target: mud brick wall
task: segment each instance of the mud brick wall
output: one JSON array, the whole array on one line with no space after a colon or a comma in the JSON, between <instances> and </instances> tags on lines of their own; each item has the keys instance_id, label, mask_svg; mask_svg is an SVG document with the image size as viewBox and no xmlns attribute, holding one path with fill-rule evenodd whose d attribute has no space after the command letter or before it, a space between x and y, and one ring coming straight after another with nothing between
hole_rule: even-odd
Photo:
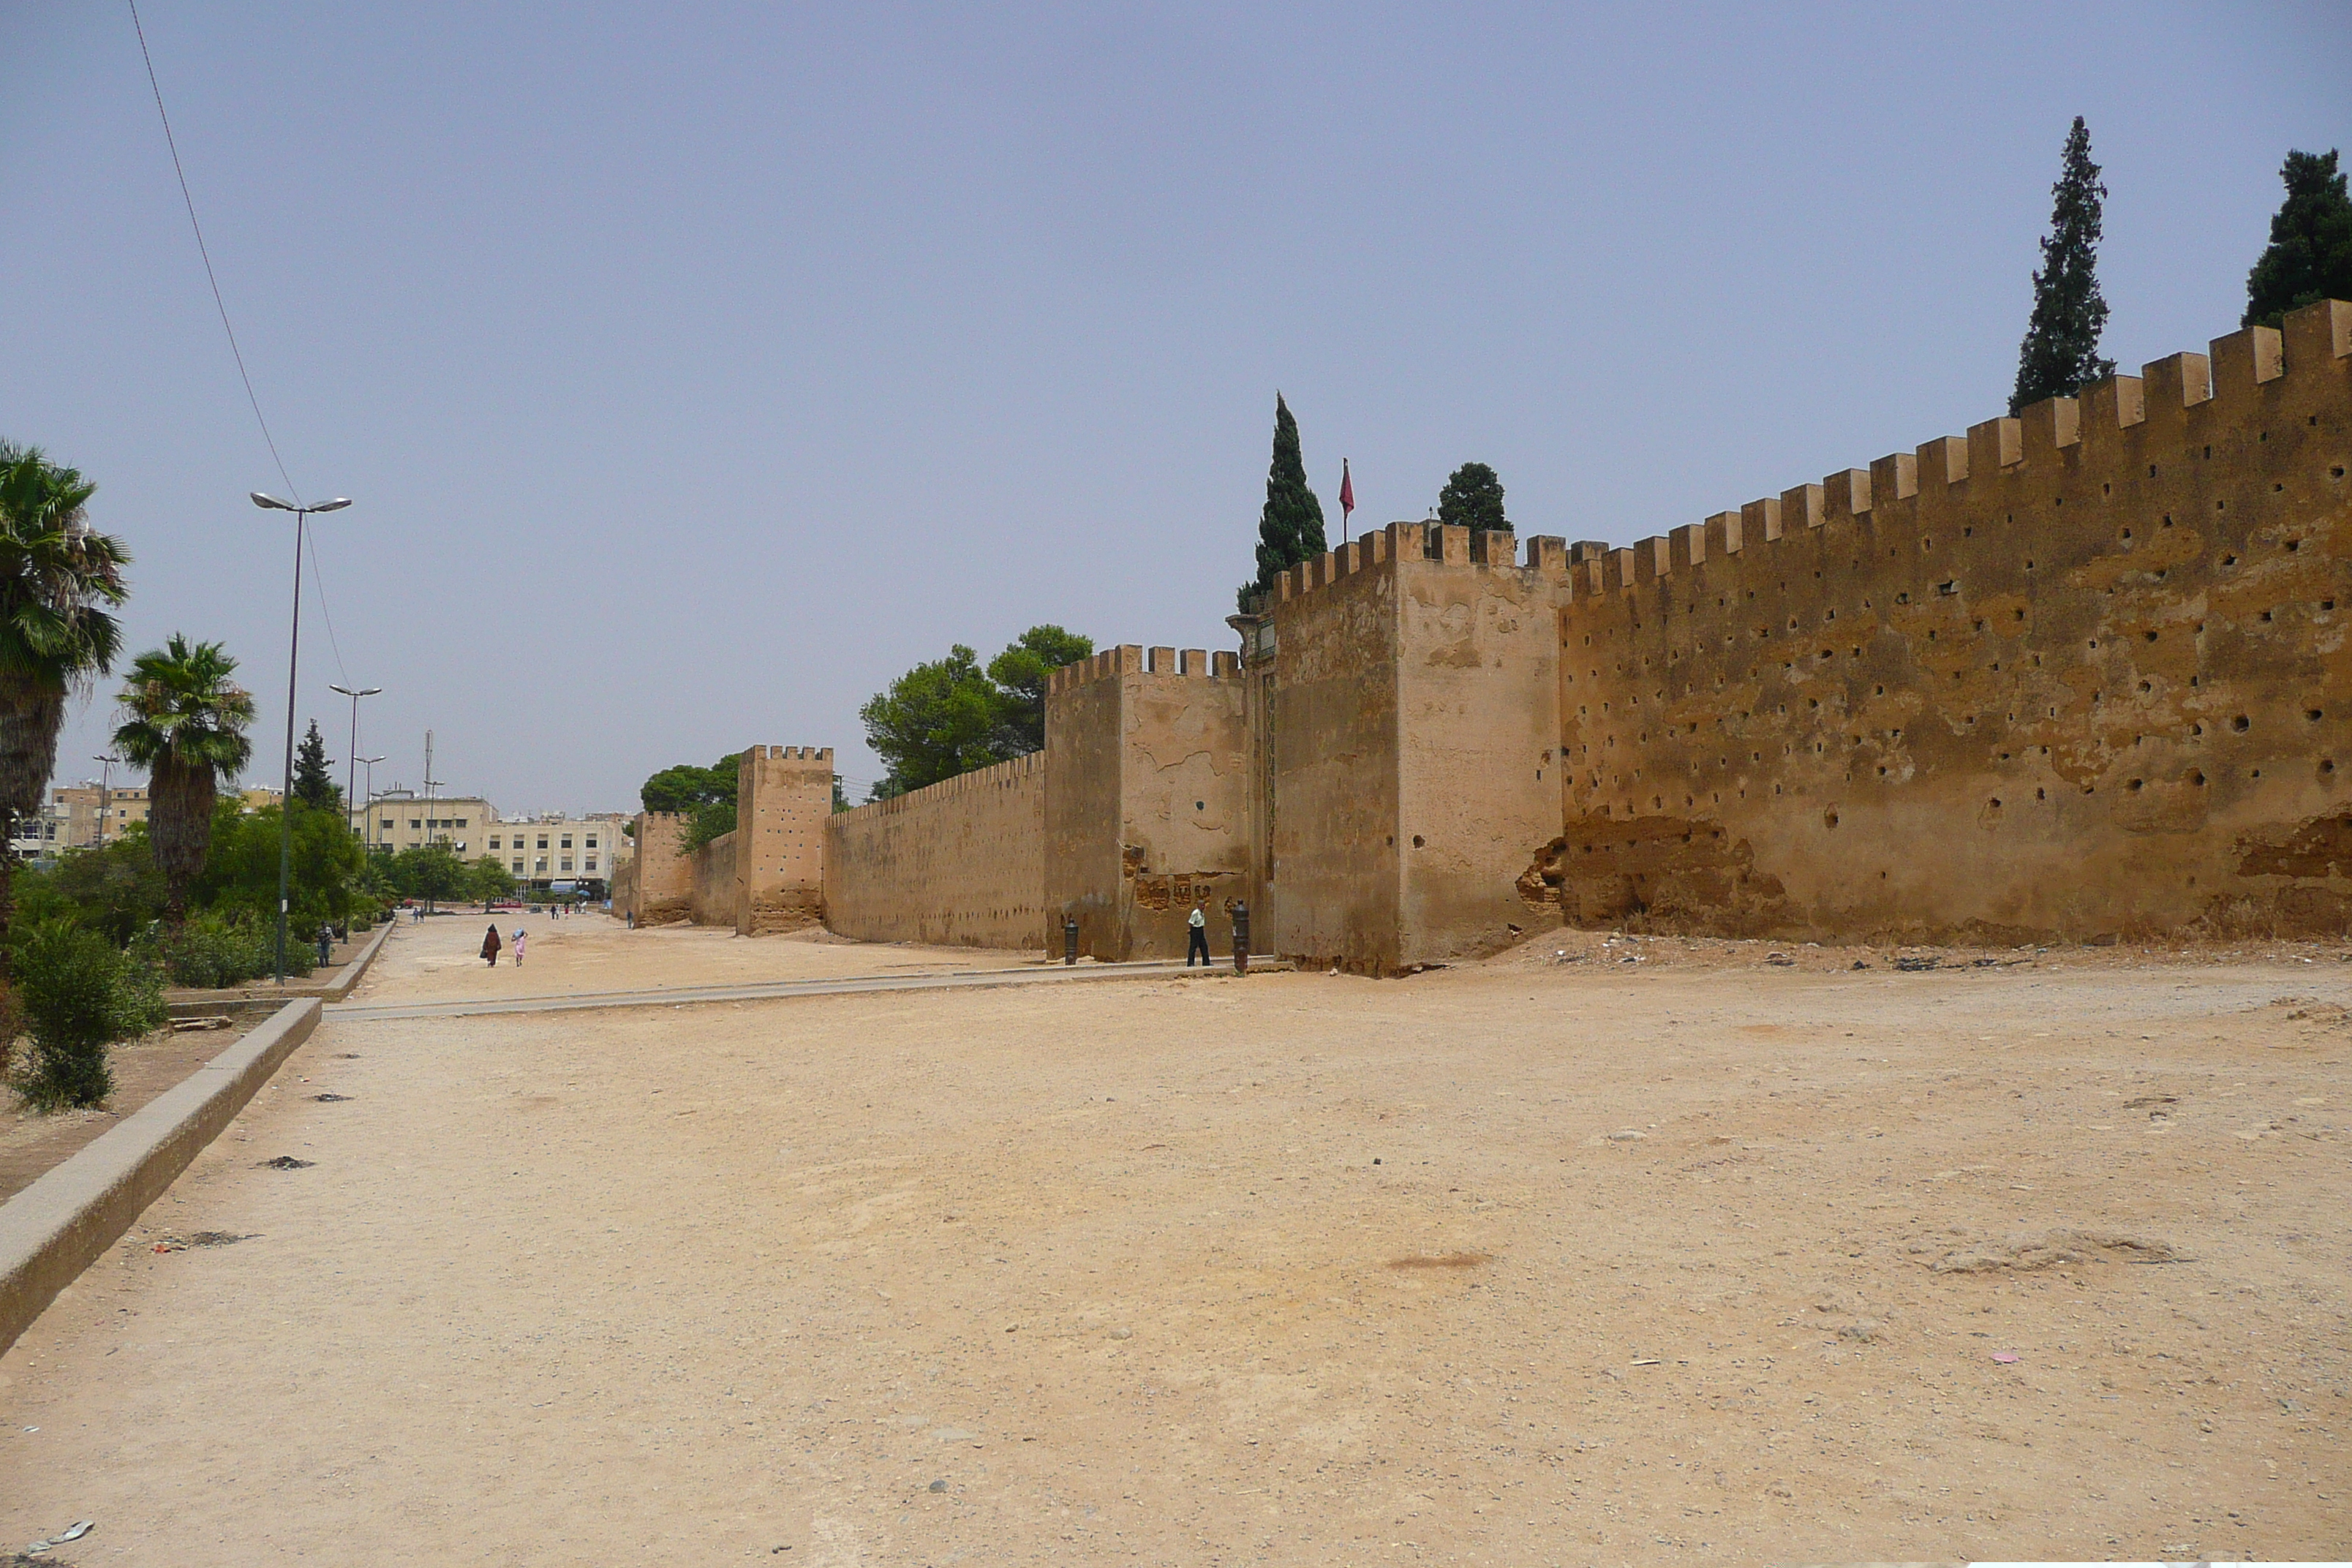
<instances>
[{"instance_id":1,"label":"mud brick wall","mask_svg":"<svg viewBox=\"0 0 2352 1568\"><path fill-rule=\"evenodd\" d=\"M691 919L692 869L683 846L688 826L686 819L675 814L641 813L635 820L635 853L614 869L613 904L615 915L634 914L639 925L669 923Z\"/></svg>"},{"instance_id":2,"label":"mud brick wall","mask_svg":"<svg viewBox=\"0 0 2352 1568\"><path fill-rule=\"evenodd\" d=\"M1559 748L1567 765L1560 837L1537 848L1520 885L1531 905L1553 901L1571 923L1731 933L2011 941L2144 934L2342 933L2352 902L2352 305L2328 301L2289 316L2283 333L2256 328L2058 399L1614 552L1580 552L1560 625Z\"/></svg>"},{"instance_id":3,"label":"mud brick wall","mask_svg":"<svg viewBox=\"0 0 2352 1568\"><path fill-rule=\"evenodd\" d=\"M1045 898L1056 949L1064 918L1079 921L1081 952L1106 962L1185 955L1188 916L1196 903L1207 907L1213 951L1223 956L1230 951L1229 909L1249 889L1249 838L1246 816L1247 734L1238 660L1233 654L1128 645L1055 672L1048 685L1045 837Z\"/></svg>"},{"instance_id":4,"label":"mud brick wall","mask_svg":"<svg viewBox=\"0 0 2352 1568\"><path fill-rule=\"evenodd\" d=\"M769 934L816 925L824 920L824 826L832 814L834 767L831 748L756 745L740 752L738 761L738 817L733 924L738 935Z\"/></svg>"},{"instance_id":5,"label":"mud brick wall","mask_svg":"<svg viewBox=\"0 0 2352 1568\"><path fill-rule=\"evenodd\" d=\"M864 940L1016 949L1039 947L1045 940L1044 757L1033 754L992 766L893 799L829 816L824 826L824 900L830 930Z\"/></svg>"},{"instance_id":6,"label":"mud brick wall","mask_svg":"<svg viewBox=\"0 0 2352 1568\"><path fill-rule=\"evenodd\" d=\"M1568 589L1563 541L1535 538L1522 567L1513 534L1396 522L1283 575L1274 598L1273 814L1265 897L1274 952L1308 963L1385 973L1494 952L1559 918L1552 910L1531 910L1516 886L1531 846L1555 835L1559 811L1557 697L1558 605Z\"/></svg>"}]
</instances>

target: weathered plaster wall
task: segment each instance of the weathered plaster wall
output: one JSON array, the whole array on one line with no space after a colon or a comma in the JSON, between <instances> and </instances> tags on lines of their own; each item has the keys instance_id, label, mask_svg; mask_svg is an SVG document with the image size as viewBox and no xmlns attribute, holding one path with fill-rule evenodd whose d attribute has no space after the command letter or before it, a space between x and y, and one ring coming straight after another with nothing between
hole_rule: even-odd
<instances>
[{"instance_id":1,"label":"weathered plaster wall","mask_svg":"<svg viewBox=\"0 0 2352 1568\"><path fill-rule=\"evenodd\" d=\"M1559 608L1567 586L1559 540L1531 540L1529 566L1516 563L1512 533L1439 530L1442 555L1398 561L1399 853L1401 863L1396 963L1410 967L1490 954L1553 922L1549 910L1533 918L1517 886L1532 846L1555 833L1560 814L1558 698Z\"/></svg>"},{"instance_id":2,"label":"weathered plaster wall","mask_svg":"<svg viewBox=\"0 0 2352 1568\"><path fill-rule=\"evenodd\" d=\"M1532 540L1528 567L1517 564L1513 534L1395 523L1284 575L1274 597L1272 856L1265 894L1274 951L1305 961L1385 973L1498 951L1553 914L1532 920L1516 885L1531 843L1551 837L1558 818L1557 717L1558 603L1566 593L1561 542Z\"/></svg>"},{"instance_id":3,"label":"weathered plaster wall","mask_svg":"<svg viewBox=\"0 0 2352 1568\"><path fill-rule=\"evenodd\" d=\"M640 925L667 923L691 919L692 870L683 847L688 823L677 814L641 813L635 820L635 855L614 869L614 905L615 914L634 913Z\"/></svg>"},{"instance_id":4,"label":"weathered plaster wall","mask_svg":"<svg viewBox=\"0 0 2352 1568\"><path fill-rule=\"evenodd\" d=\"M688 859L691 879L688 904L691 921L698 925L736 926L740 891L737 878L739 830L720 836L689 853Z\"/></svg>"},{"instance_id":5,"label":"weathered plaster wall","mask_svg":"<svg viewBox=\"0 0 2352 1568\"><path fill-rule=\"evenodd\" d=\"M825 826L832 814L834 767L831 748L754 745L739 753L738 817L733 924L738 935L756 935L802 929L824 920Z\"/></svg>"},{"instance_id":6,"label":"weathered plaster wall","mask_svg":"<svg viewBox=\"0 0 2352 1568\"><path fill-rule=\"evenodd\" d=\"M1422 524L1395 524L1283 576L1271 606L1275 644L1271 723L1272 781L1263 901L1264 947L1283 956L1387 971L1401 962L1397 931L1400 887L1397 690L1398 645L1396 551L1421 551Z\"/></svg>"},{"instance_id":7,"label":"weathered plaster wall","mask_svg":"<svg viewBox=\"0 0 2352 1568\"><path fill-rule=\"evenodd\" d=\"M1047 693L1043 859L1046 913L1053 931L1051 951L1061 952L1064 920L1078 921L1080 952L1108 960L1122 952L1119 795L1121 689L1114 675L1120 661L1140 658L1139 648L1111 649L1054 674Z\"/></svg>"},{"instance_id":8,"label":"weathered plaster wall","mask_svg":"<svg viewBox=\"0 0 2352 1568\"><path fill-rule=\"evenodd\" d=\"M1081 951L1106 961L1184 955L1189 913L1196 903L1206 906L1213 952L1230 952L1230 904L1246 896L1249 863L1246 783L1248 741L1239 667L1233 654L1126 645L1055 674L1047 696L1046 865L1047 908L1057 929L1066 911L1080 922Z\"/></svg>"},{"instance_id":9,"label":"weathered plaster wall","mask_svg":"<svg viewBox=\"0 0 2352 1568\"><path fill-rule=\"evenodd\" d=\"M1018 758L879 803L829 816L824 825L824 905L830 930L858 939L1013 949L1037 948L1045 939L1044 848L1045 766L1042 754Z\"/></svg>"},{"instance_id":10,"label":"weathered plaster wall","mask_svg":"<svg viewBox=\"0 0 2352 1568\"><path fill-rule=\"evenodd\" d=\"M1570 771L1560 837L1533 855L1524 887L1558 900L1572 921L1735 932L2017 939L2168 931L2343 931L2352 909L2352 306L2330 302L2291 316L2284 335L2253 329L2096 386L1780 496L1574 566L1575 598L1563 616L1559 743Z\"/></svg>"}]
</instances>

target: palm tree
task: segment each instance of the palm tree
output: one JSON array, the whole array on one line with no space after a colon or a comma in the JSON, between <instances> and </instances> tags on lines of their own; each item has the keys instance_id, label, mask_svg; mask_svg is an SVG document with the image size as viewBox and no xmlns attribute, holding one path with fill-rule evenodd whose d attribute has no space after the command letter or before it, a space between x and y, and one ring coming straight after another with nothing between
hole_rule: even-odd
<instances>
[{"instance_id":1,"label":"palm tree","mask_svg":"<svg viewBox=\"0 0 2352 1568\"><path fill-rule=\"evenodd\" d=\"M149 773L149 843L167 886L165 923L175 928L184 922L186 892L202 869L209 848L217 784L238 773L250 759L252 747L245 730L257 712L252 696L231 680L237 663L218 643L191 643L176 633L163 648L138 655L118 700L124 718L114 732L113 744L128 763Z\"/></svg>"},{"instance_id":2,"label":"palm tree","mask_svg":"<svg viewBox=\"0 0 2352 1568\"><path fill-rule=\"evenodd\" d=\"M0 818L12 819L35 813L52 773L68 693L110 669L120 644L120 626L109 610L129 595L122 574L131 558L119 539L90 530L85 508L96 487L73 468L50 462L38 449L0 441ZM6 934L13 910L13 859L0 850L0 982L6 978Z\"/></svg>"}]
</instances>

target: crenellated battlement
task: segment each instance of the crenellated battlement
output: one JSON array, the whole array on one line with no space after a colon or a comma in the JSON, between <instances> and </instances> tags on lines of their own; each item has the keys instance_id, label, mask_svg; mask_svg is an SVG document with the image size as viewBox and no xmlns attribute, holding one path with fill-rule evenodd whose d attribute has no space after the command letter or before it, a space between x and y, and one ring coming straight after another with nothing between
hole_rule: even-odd
<instances>
[{"instance_id":1,"label":"crenellated battlement","mask_svg":"<svg viewBox=\"0 0 2352 1568\"><path fill-rule=\"evenodd\" d=\"M1535 535L1528 541L1525 562L1520 562L1515 531L1474 531L1465 526L1423 521L1395 521L1281 573L1265 599L1265 611L1360 575L1382 570L1400 561L1421 561L1446 565L1522 571L1535 577L1567 583L1572 549L1564 538Z\"/></svg>"},{"instance_id":2,"label":"crenellated battlement","mask_svg":"<svg viewBox=\"0 0 2352 1568\"><path fill-rule=\"evenodd\" d=\"M1142 647L1139 645L1118 645L1050 673L1048 679L1048 694L1060 694L1091 683L1129 674L1225 680L1240 679L1239 658L1233 652Z\"/></svg>"},{"instance_id":3,"label":"crenellated battlement","mask_svg":"<svg viewBox=\"0 0 2352 1568\"><path fill-rule=\"evenodd\" d=\"M751 759L782 762L787 761L820 765L831 769L834 750L828 747L772 745L755 745L746 749L742 755Z\"/></svg>"},{"instance_id":4,"label":"crenellated battlement","mask_svg":"<svg viewBox=\"0 0 2352 1568\"><path fill-rule=\"evenodd\" d=\"M1957 488L2064 464L2070 487L2096 482L2112 490L2147 478L2146 464L2179 458L2263 417L2282 394L2303 391L2299 384L2331 378L2342 387L2352 352L2352 303L2326 300L2289 314L2282 331L2253 326L2210 342L2208 353L2180 353L2145 365L2139 376L2116 376L2087 387L2080 398L2052 398L1969 427L1965 437L1941 436L1908 452L1880 457L1866 468L1849 468L1622 548L1575 546L1570 571L1577 599L1628 592L1714 561L1754 562L1780 542L1864 522L1905 502L1936 503Z\"/></svg>"},{"instance_id":5,"label":"crenellated battlement","mask_svg":"<svg viewBox=\"0 0 2352 1568\"><path fill-rule=\"evenodd\" d=\"M991 790L1023 787L1042 777L1045 765L1045 752L1031 753L955 776L906 794L835 814L834 820L845 826L876 821L889 815L920 809L926 806Z\"/></svg>"}]
</instances>

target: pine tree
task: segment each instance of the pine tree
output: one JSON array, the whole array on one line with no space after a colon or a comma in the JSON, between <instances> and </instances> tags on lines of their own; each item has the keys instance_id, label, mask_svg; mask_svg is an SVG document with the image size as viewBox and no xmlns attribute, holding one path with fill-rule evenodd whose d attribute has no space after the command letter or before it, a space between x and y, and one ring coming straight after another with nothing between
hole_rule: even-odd
<instances>
[{"instance_id":1,"label":"pine tree","mask_svg":"<svg viewBox=\"0 0 2352 1568\"><path fill-rule=\"evenodd\" d=\"M2285 312L2326 299L2352 300L2352 196L2347 196L2347 174L2338 171L2338 152L2332 149L2323 155L2290 151L2280 172L2288 195L2272 222L2269 245L2251 272L2248 282L2249 304L2241 325L2278 327Z\"/></svg>"},{"instance_id":2,"label":"pine tree","mask_svg":"<svg viewBox=\"0 0 2352 1568\"><path fill-rule=\"evenodd\" d=\"M1487 464L1473 462L1461 465L1449 479L1437 501L1437 521L1442 524L1460 524L1476 531L1509 530L1504 506L1504 489L1495 470Z\"/></svg>"},{"instance_id":3,"label":"pine tree","mask_svg":"<svg viewBox=\"0 0 2352 1568\"><path fill-rule=\"evenodd\" d=\"M1257 573L1254 581L1239 591L1240 608L1248 613L1255 599L1269 591L1277 576L1292 566L1318 557L1328 550L1322 510L1307 479L1297 421L1278 393L1276 428L1256 552Z\"/></svg>"},{"instance_id":4,"label":"pine tree","mask_svg":"<svg viewBox=\"0 0 2352 1568\"><path fill-rule=\"evenodd\" d=\"M305 805L331 810L340 805L341 792L332 780L322 738L317 722L312 721L297 751L294 786L294 797Z\"/></svg>"},{"instance_id":5,"label":"pine tree","mask_svg":"<svg viewBox=\"0 0 2352 1568\"><path fill-rule=\"evenodd\" d=\"M2085 121L2077 115L2065 143L2061 178L2053 186L2054 204L2050 233L2040 242L2043 266L2033 274L2034 303L2021 347L2017 383L2010 403L2011 414L2048 397L2074 395L2082 386L2113 374L2114 364L2095 353L2109 311L2095 277L2096 247L2102 232L2102 200L2107 193L2092 161Z\"/></svg>"}]
</instances>

